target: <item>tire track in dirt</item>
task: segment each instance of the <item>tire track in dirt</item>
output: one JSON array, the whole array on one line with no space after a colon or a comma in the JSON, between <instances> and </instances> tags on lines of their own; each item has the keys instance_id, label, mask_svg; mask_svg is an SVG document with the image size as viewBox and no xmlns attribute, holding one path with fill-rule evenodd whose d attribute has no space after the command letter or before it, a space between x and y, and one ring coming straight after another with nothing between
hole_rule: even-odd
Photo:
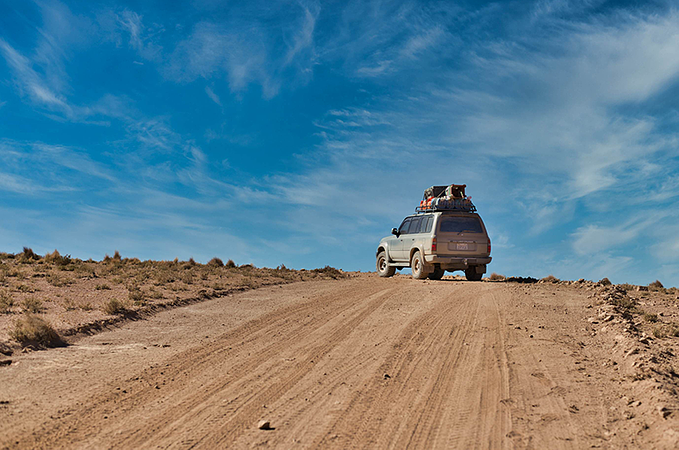
<instances>
[{"instance_id":1,"label":"tire track in dirt","mask_svg":"<svg viewBox=\"0 0 679 450\"><path fill-rule=\"evenodd\" d=\"M596 364L598 352L581 332L586 321L587 299L581 292L543 285L528 288L507 283L473 283L450 280L434 282L398 277L384 280L370 275L335 283L308 284L245 294L150 319L148 329L141 324L89 340L62 353L61 359L39 358L5 369L23 380L38 372L40 382L53 385L58 395L70 395L71 403L52 417L21 415L30 402L40 402L47 391L42 385L39 396L13 388L10 407L0 407L0 418L27 420L19 432L6 427L0 442L8 448L238 448L267 447L338 448L579 448L626 441L610 433L612 422L622 415L608 414L611 399L621 398L614 368ZM65 387L59 379L48 380L50 363L73 361L94 372L93 379L77 377L95 395L76 395L77 386ZM138 338L148 339L149 329L168 333L175 320L191 322L177 330L193 330L201 336L181 347L182 334L165 337L173 348L142 351ZM123 371L112 381L102 372L129 354L140 355L155 354L154 363ZM221 316L203 331L201 320L218 309L240 315L224 329ZM116 342L119 357L102 356L102 342ZM256 422L261 419L271 420L274 431L257 430ZM623 425L612 424L619 434L624 432ZM97 357L109 365L97 366ZM202 335L216 336L204 342Z\"/></svg>"},{"instance_id":2,"label":"tire track in dirt","mask_svg":"<svg viewBox=\"0 0 679 450\"><path fill-rule=\"evenodd\" d=\"M38 447L47 448L74 440L83 439L93 446L98 441L118 444L131 447L141 445L151 438L162 439L187 425L186 416L206 416L211 410L208 400L215 399L227 386L239 381L244 386L250 381L242 377L275 359L275 355L289 349L295 341L303 342L306 337L333 319L349 314L354 309L360 309L357 317L341 329L351 325L385 300L385 295L389 290L374 288L374 294L347 289L343 289L298 305L292 305L245 324L240 328L219 337L215 343L178 355L175 359L180 362L163 368L151 369L130 380L126 390L129 395L114 393L90 400L88 409L70 415L70 419L42 431L19 443L19 447ZM238 346L244 349L254 342L269 341L273 334L279 334L283 339L258 349L256 356L222 372L225 365L223 359L230 357L238 358L238 353L229 351ZM123 425L116 427L105 426L98 433L104 440L89 441L88 425L102 421L102 416L114 424L117 418L128 417ZM244 405L257 397L253 394L249 397L243 392L231 402L229 414L237 414ZM153 404L168 413L148 418L141 407L148 403ZM144 424L131 431L129 421L133 418ZM145 381L146 386L140 389L134 385ZM295 372L297 376L305 370L303 366ZM166 380L172 380L169 385L162 383ZM163 386L159 393L155 386ZM364 306L367 294L368 307ZM324 346L316 350L322 351Z\"/></svg>"}]
</instances>

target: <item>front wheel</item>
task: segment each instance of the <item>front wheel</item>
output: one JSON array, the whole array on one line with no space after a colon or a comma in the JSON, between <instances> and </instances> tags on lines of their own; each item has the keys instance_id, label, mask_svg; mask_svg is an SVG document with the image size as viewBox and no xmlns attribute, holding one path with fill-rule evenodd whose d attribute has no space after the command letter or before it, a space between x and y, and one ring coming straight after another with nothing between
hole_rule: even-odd
<instances>
[{"instance_id":1,"label":"front wheel","mask_svg":"<svg viewBox=\"0 0 679 450\"><path fill-rule=\"evenodd\" d=\"M376 268L377 272L380 277L390 277L395 274L396 268L388 265L387 257L385 252L383 251L378 254L376 262Z\"/></svg>"},{"instance_id":2,"label":"front wheel","mask_svg":"<svg viewBox=\"0 0 679 450\"><path fill-rule=\"evenodd\" d=\"M465 275L467 280L470 281L479 281L482 279L483 273L477 273L476 268L477 267L470 267L465 270Z\"/></svg>"},{"instance_id":3,"label":"front wheel","mask_svg":"<svg viewBox=\"0 0 679 450\"><path fill-rule=\"evenodd\" d=\"M412 277L415 279L423 279L427 277L427 273L425 269L425 265L422 257L420 252L416 251L413 256L411 261L411 265Z\"/></svg>"}]
</instances>

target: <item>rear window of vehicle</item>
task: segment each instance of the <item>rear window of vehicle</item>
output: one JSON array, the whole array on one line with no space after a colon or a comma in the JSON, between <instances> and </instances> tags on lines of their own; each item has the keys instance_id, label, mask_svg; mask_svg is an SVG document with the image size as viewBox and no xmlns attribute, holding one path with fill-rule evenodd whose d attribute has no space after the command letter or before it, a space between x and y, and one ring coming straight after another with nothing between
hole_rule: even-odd
<instances>
[{"instance_id":1,"label":"rear window of vehicle","mask_svg":"<svg viewBox=\"0 0 679 450\"><path fill-rule=\"evenodd\" d=\"M459 233L463 232L472 233L483 233L483 229L478 218L472 217L460 217L448 216L450 217L442 216L439 228L441 232L454 232Z\"/></svg>"}]
</instances>

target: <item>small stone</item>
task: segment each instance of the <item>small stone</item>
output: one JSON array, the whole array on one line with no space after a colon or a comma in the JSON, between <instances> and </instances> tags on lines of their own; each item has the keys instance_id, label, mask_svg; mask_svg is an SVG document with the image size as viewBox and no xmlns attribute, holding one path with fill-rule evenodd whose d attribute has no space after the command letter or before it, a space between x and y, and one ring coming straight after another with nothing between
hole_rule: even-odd
<instances>
[{"instance_id":1,"label":"small stone","mask_svg":"<svg viewBox=\"0 0 679 450\"><path fill-rule=\"evenodd\" d=\"M388 374L386 373L383 375L384 379L389 379L392 377Z\"/></svg>"},{"instance_id":2,"label":"small stone","mask_svg":"<svg viewBox=\"0 0 679 450\"><path fill-rule=\"evenodd\" d=\"M260 422L259 420L258 426L257 424L258 429L265 430L270 430L271 428L270 422L265 420L261 420Z\"/></svg>"},{"instance_id":3,"label":"small stone","mask_svg":"<svg viewBox=\"0 0 679 450\"><path fill-rule=\"evenodd\" d=\"M640 339L639 338L639 342L643 344L648 345L650 341L648 337L644 337Z\"/></svg>"},{"instance_id":4,"label":"small stone","mask_svg":"<svg viewBox=\"0 0 679 450\"><path fill-rule=\"evenodd\" d=\"M668 417L671 413L671 411L667 408L663 406L658 406L657 408L658 412L661 416L664 419Z\"/></svg>"}]
</instances>

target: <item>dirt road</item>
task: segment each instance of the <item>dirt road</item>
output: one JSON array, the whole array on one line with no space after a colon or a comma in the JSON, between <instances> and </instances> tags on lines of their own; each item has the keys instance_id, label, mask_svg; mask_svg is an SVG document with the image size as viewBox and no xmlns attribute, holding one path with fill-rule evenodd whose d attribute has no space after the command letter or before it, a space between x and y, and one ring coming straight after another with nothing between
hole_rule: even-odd
<instances>
[{"instance_id":1,"label":"dirt road","mask_svg":"<svg viewBox=\"0 0 679 450\"><path fill-rule=\"evenodd\" d=\"M78 340L68 347L19 355L10 366L0 368L0 447L17 448L292 448L614 448L673 447L678 441L676 414L658 414L641 406L654 401L628 382L624 360L619 364L605 342L588 328L588 292L568 287L445 280L422 282L403 277L382 280L373 275L361 275L347 280L311 282L265 288L159 313L153 317ZM272 430L257 429L259 420L270 421Z\"/></svg>"}]
</instances>

